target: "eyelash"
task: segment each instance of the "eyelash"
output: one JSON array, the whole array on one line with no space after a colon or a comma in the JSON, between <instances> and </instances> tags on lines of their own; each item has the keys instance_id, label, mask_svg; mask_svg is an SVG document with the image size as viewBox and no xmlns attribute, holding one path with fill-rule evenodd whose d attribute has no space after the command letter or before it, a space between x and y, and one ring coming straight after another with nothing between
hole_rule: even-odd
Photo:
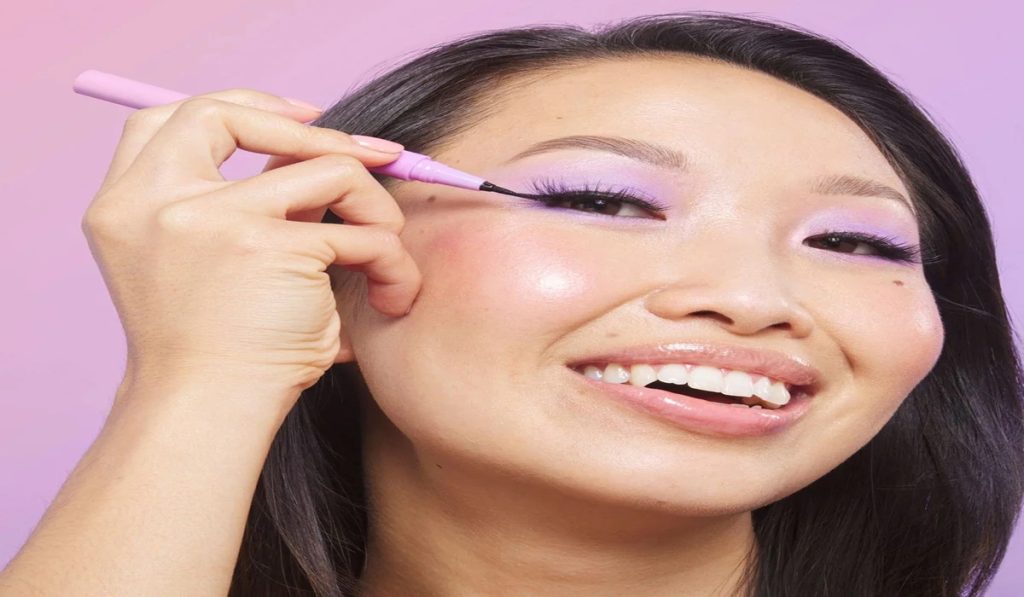
<instances>
[{"instance_id":1,"label":"eyelash","mask_svg":"<svg viewBox=\"0 0 1024 597\"><path fill-rule=\"evenodd\" d=\"M658 215L664 214L668 210L666 206L637 197L627 189L615 191L586 186L575 188L570 188L557 181L542 179L534 182L535 200L551 208L560 209L557 205L562 203L579 204L586 206L598 207L616 203L628 204ZM867 244L873 247L877 253L868 257L878 257L891 261L903 263L931 263L938 260L935 256L923 256L920 247L916 245L899 243L895 238L865 233L830 230L813 238L826 240L833 243L850 241ZM588 212L609 217L618 217L614 214L603 214L599 212ZM848 255L858 255L854 253L842 253Z\"/></svg>"}]
</instances>

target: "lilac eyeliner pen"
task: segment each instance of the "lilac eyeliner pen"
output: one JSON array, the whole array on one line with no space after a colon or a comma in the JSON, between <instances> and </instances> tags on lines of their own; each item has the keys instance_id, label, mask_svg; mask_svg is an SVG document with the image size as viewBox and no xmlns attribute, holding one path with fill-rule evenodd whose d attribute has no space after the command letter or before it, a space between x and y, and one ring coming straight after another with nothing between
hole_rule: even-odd
<instances>
[{"instance_id":1,"label":"lilac eyeliner pen","mask_svg":"<svg viewBox=\"0 0 1024 597\"><path fill-rule=\"evenodd\" d=\"M76 77L72 88L76 93L137 109L170 103L185 99L188 95L97 70L86 70ZM367 168L370 172L407 180L441 184L466 189L488 191L517 196L523 195L493 184L479 177L461 171L433 160L429 156L409 151L403 150L398 158L386 165Z\"/></svg>"}]
</instances>

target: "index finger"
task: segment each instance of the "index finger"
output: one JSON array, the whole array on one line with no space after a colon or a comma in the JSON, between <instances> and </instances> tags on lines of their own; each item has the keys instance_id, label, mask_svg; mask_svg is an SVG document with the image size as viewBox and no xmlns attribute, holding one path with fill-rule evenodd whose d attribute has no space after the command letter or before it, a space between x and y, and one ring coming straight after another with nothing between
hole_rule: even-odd
<instances>
[{"instance_id":1,"label":"index finger","mask_svg":"<svg viewBox=\"0 0 1024 597\"><path fill-rule=\"evenodd\" d=\"M271 112L209 98L191 98L183 103L143 148L125 175L130 177L135 170L147 179L162 185L171 185L192 182L197 178L216 182L224 182L218 167L238 148L265 154L284 155L303 160L330 153L340 153L350 155L369 167L384 165L397 159L400 154L378 151L365 147L348 134L338 130L305 125Z\"/></svg>"},{"instance_id":2,"label":"index finger","mask_svg":"<svg viewBox=\"0 0 1024 597\"><path fill-rule=\"evenodd\" d=\"M135 111L126 119L122 133L103 183L103 187L114 182L121 177L138 155L142 149L177 109L192 97L202 97L222 100L258 109L273 111L300 122L310 122L318 116L320 112L294 104L278 96L249 89L233 88L181 99L181 100Z\"/></svg>"}]
</instances>

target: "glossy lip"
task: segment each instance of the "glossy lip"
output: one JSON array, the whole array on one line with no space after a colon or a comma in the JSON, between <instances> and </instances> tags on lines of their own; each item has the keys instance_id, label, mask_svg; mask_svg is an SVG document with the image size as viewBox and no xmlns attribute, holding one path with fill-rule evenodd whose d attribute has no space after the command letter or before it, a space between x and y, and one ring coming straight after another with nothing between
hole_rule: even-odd
<instances>
[{"instance_id":1,"label":"glossy lip","mask_svg":"<svg viewBox=\"0 0 1024 597\"><path fill-rule=\"evenodd\" d=\"M595 390L627 406L666 421L675 426L695 433L723 437L751 437L775 434L791 426L809 410L813 399L806 391L798 390L787 404L777 409L760 408L762 409L744 408L703 400L652 388L599 381L589 378L574 370L569 371L589 390Z\"/></svg>"},{"instance_id":2,"label":"glossy lip","mask_svg":"<svg viewBox=\"0 0 1024 597\"><path fill-rule=\"evenodd\" d=\"M587 365L604 366L613 363L622 365L641 364L658 365L672 363L710 366L762 375L788 384L811 395L817 392L822 378L819 371L804 359L771 350L747 348L731 345L689 342L674 342L655 345L635 346L589 356L575 360L567 364L571 368L581 368Z\"/></svg>"}]
</instances>

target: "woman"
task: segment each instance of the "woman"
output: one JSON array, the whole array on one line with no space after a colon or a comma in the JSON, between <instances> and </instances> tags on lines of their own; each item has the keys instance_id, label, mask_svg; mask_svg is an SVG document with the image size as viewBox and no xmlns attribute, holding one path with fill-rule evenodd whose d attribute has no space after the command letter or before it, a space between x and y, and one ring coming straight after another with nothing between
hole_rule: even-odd
<instances>
[{"instance_id":1,"label":"woman","mask_svg":"<svg viewBox=\"0 0 1024 597\"><path fill-rule=\"evenodd\" d=\"M457 595L980 595L1002 559L1021 503L1024 444L1020 366L1000 289L990 229L978 193L952 147L906 95L856 55L806 31L737 16L693 13L637 18L592 33L574 27L537 27L488 33L448 43L365 85L303 127L312 115L267 94L235 89L140 112L131 118L109 173L83 222L130 341L128 370L103 431L2 579L11 594ZM397 155L360 147L352 133L390 140L542 201L373 177L365 170ZM640 409L626 397L729 402L748 430L681 419L677 408ZM274 155L263 173L245 181L224 182L216 168L237 146ZM755 432L748 429L770 419L789 423Z\"/></svg>"}]
</instances>

